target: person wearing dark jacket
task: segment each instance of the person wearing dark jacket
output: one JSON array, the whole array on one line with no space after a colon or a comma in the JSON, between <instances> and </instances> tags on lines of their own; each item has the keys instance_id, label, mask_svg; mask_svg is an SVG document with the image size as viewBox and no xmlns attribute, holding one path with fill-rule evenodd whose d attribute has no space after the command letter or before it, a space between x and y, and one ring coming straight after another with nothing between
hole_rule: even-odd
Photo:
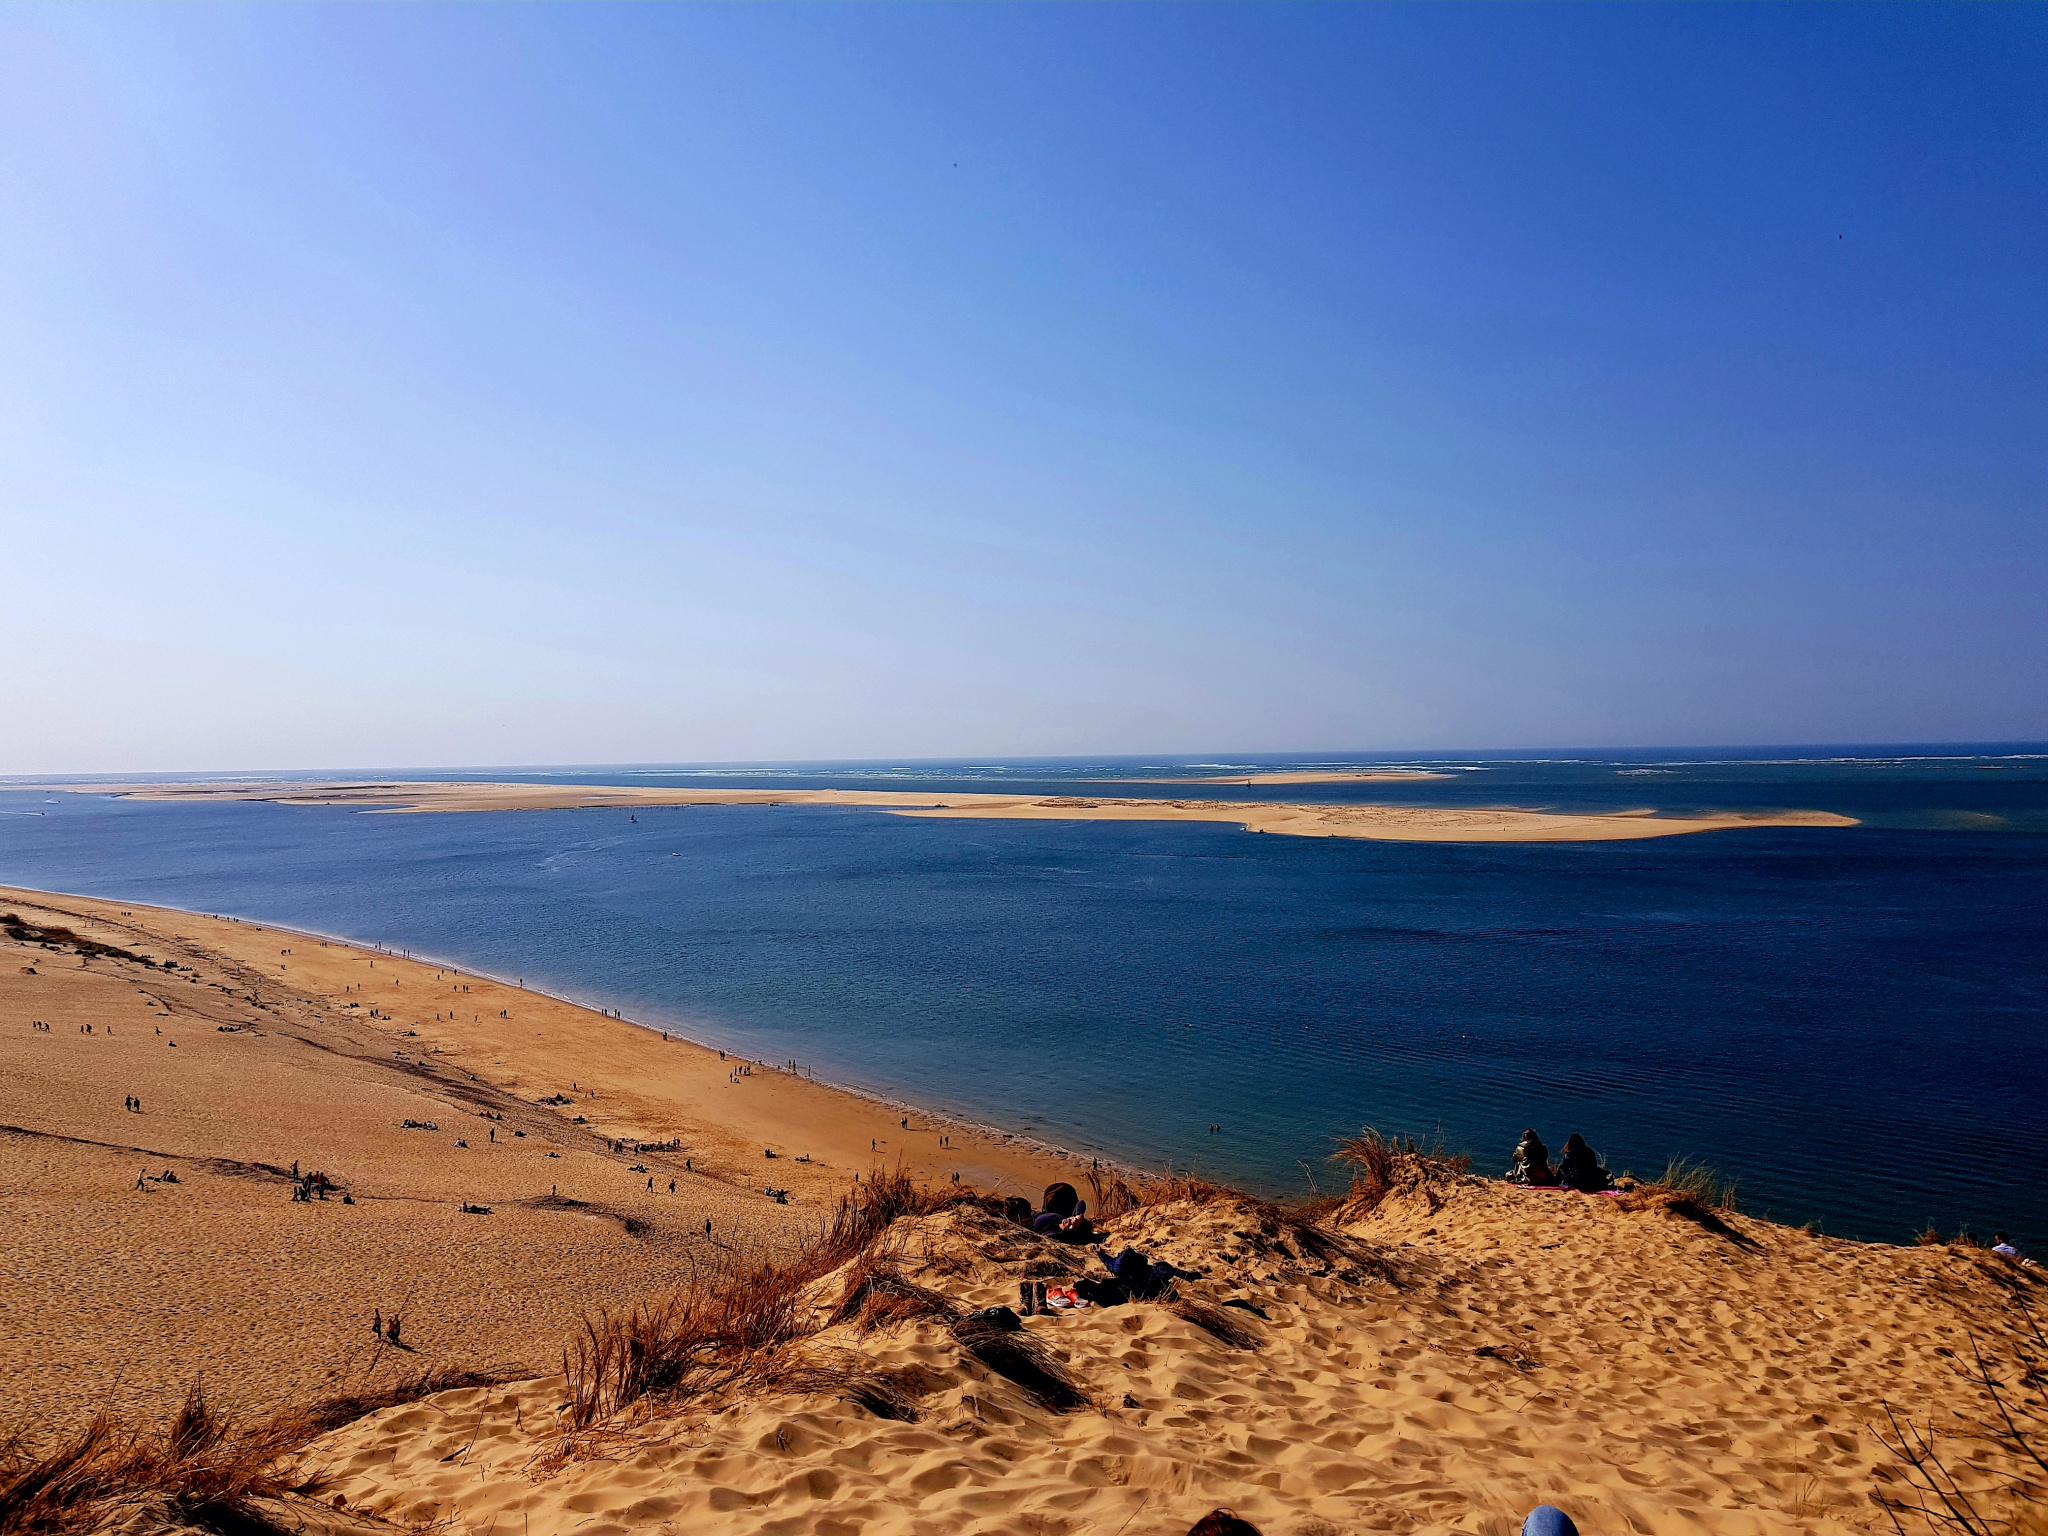
<instances>
[{"instance_id":1,"label":"person wearing dark jacket","mask_svg":"<svg viewBox=\"0 0 2048 1536\"><path fill-rule=\"evenodd\" d=\"M1084 1243L1092 1241L1095 1235L1085 1215L1085 1205L1079 1201L1077 1192L1071 1184L1055 1183L1044 1191L1042 1210L1034 1215L1029 1223L1033 1231L1061 1242Z\"/></svg>"},{"instance_id":2,"label":"person wearing dark jacket","mask_svg":"<svg viewBox=\"0 0 2048 1536\"><path fill-rule=\"evenodd\" d=\"M1602 1165L1597 1154L1576 1132L1568 1137L1558 1165L1558 1182L1566 1187L1586 1192L1597 1192L1611 1187L1611 1179L1607 1169Z\"/></svg>"},{"instance_id":3,"label":"person wearing dark jacket","mask_svg":"<svg viewBox=\"0 0 2048 1536\"><path fill-rule=\"evenodd\" d=\"M1550 1167L1547 1149L1534 1129L1526 1129L1514 1153L1512 1165L1504 1176L1510 1182L1533 1186L1551 1186L1558 1182L1557 1176Z\"/></svg>"}]
</instances>

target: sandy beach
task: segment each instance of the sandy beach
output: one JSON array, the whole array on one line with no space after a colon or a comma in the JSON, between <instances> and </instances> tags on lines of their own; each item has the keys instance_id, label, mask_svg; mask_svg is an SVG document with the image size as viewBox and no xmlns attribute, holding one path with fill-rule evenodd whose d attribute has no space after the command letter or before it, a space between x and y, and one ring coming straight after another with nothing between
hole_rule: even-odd
<instances>
[{"instance_id":1,"label":"sandy beach","mask_svg":"<svg viewBox=\"0 0 2048 1536\"><path fill-rule=\"evenodd\" d=\"M1026 1143L905 1111L496 981L250 923L79 898L0 889L0 911L159 962L153 966L0 937L0 1202L17 1228L0 1287L0 1412L77 1417L107 1396L133 1412L166 1411L196 1372L242 1399L276 1399L400 1364L548 1367L580 1310L639 1297L722 1251L790 1239L865 1171L900 1166L921 1182L961 1178L1012 1193L1040 1190L1066 1164ZM291 1201L293 1169L326 1171L339 1185L324 1204ZM406 1316L404 1360L371 1344L372 1311ZM763 1187L789 1190L787 1206L765 1197Z\"/></svg>"},{"instance_id":2,"label":"sandy beach","mask_svg":"<svg viewBox=\"0 0 2048 1536\"><path fill-rule=\"evenodd\" d=\"M1256 833L1416 842L1525 843L1629 840L1758 827L1848 827L1855 819L1813 809L1664 817L1652 807L1609 813L1565 813L1536 809L1312 804L1086 796L1024 796L826 789L788 790L558 786L493 783L235 783L231 784L55 785L41 788L163 801L251 801L409 813L743 805L823 805L861 807L926 818L1079 821L1176 821L1230 823Z\"/></svg>"},{"instance_id":3,"label":"sandy beach","mask_svg":"<svg viewBox=\"0 0 2048 1536\"><path fill-rule=\"evenodd\" d=\"M1079 1396L1060 1406L957 1322L969 1308L1018 1304L1020 1282L1104 1273L1092 1251L1055 1244L974 1203L903 1218L800 1293L800 1359L887 1382L895 1405L795 1388L633 1402L572 1433L563 1350L578 1321L731 1275L734 1258L800 1254L858 1175L901 1164L908 1189L951 1196L952 1178L1009 1193L1088 1173L1026 1143L896 1110L495 981L259 925L74 897L0 891L0 964L0 1206L15 1232L0 1300L0 1411L44 1435L74 1428L101 1405L161 1419L193 1376L248 1409L368 1387L432 1363L490 1372L500 1383L443 1391L343 1424L306 1449L352 1528L561 1533L969 1533L1176 1536L1211 1506L1230 1505L1268 1531L1510 1534L1539 1499L1569 1508L1587 1532L1848 1533L1888 1528L1873 1496L1906 1486L1879 1435L1887 1405L1942 1426L1957 1475L1993 1508L2012 1459L1960 1433L1987 1411L1961 1363L1973 1346L2008 1368L2023 1351L2019 1302L2047 1304L2038 1272L1962 1244L1899 1248L1846 1242L1681 1202L1524 1190L1419 1158L1311 1222L1212 1187L1159 1188L1109 1223L1110 1241L1182 1267L1178 1297L1029 1318L1024 1334ZM892 1324L842 1299L900 1280L917 1304ZM328 1199L293 1200L293 1174L320 1170L333 1181ZM401 1344L372 1337L372 1316L403 1316Z\"/></svg>"}]
</instances>

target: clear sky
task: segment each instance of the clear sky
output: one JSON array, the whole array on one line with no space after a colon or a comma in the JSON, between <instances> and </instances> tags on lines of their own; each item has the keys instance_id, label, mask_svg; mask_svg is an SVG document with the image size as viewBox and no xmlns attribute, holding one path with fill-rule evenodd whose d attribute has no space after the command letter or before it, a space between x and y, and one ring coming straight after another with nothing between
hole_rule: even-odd
<instances>
[{"instance_id":1,"label":"clear sky","mask_svg":"<svg viewBox=\"0 0 2048 1536\"><path fill-rule=\"evenodd\" d=\"M0 671L0 771L2048 738L2048 9L2040 6L226 6L0 8L0 563L9 661Z\"/></svg>"}]
</instances>

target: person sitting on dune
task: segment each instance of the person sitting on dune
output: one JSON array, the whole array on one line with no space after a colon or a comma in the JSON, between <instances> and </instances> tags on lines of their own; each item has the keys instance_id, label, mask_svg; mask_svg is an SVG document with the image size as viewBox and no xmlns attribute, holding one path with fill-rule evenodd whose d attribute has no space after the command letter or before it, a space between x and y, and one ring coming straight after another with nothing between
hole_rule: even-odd
<instances>
[{"instance_id":1,"label":"person sitting on dune","mask_svg":"<svg viewBox=\"0 0 2048 1536\"><path fill-rule=\"evenodd\" d=\"M1085 1243L1093 1241L1096 1235L1085 1216L1085 1208L1073 1186L1066 1183L1055 1183L1044 1190L1043 1209L1032 1217L1030 1224L1033 1231L1062 1242Z\"/></svg>"},{"instance_id":2,"label":"person sitting on dune","mask_svg":"<svg viewBox=\"0 0 2048 1536\"><path fill-rule=\"evenodd\" d=\"M1573 1133L1568 1138L1558 1165L1558 1182L1566 1187L1586 1192L1597 1192L1609 1188L1612 1182L1607 1169L1601 1163L1597 1153L1585 1143L1580 1135Z\"/></svg>"},{"instance_id":3,"label":"person sitting on dune","mask_svg":"<svg viewBox=\"0 0 2048 1536\"><path fill-rule=\"evenodd\" d=\"M1514 1153L1511 1168L1503 1175L1507 1181L1528 1186L1551 1186L1559 1182L1549 1163L1547 1149L1534 1129L1526 1129Z\"/></svg>"}]
</instances>

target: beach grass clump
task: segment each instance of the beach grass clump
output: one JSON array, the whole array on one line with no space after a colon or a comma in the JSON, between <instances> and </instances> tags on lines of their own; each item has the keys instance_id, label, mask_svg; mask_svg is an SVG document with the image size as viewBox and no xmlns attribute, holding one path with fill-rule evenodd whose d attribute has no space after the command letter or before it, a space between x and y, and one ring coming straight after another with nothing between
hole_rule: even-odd
<instances>
[{"instance_id":1,"label":"beach grass clump","mask_svg":"<svg viewBox=\"0 0 2048 1536\"><path fill-rule=\"evenodd\" d=\"M1722 1177L1708 1165L1674 1158L1657 1179L1639 1182L1636 1192L1647 1197L1663 1197L1668 1201L1687 1202L1703 1211L1735 1212L1738 1208L1736 1182Z\"/></svg>"},{"instance_id":2,"label":"beach grass clump","mask_svg":"<svg viewBox=\"0 0 2048 1536\"><path fill-rule=\"evenodd\" d=\"M1470 1155L1449 1153L1441 1138L1430 1144L1406 1135L1388 1135L1368 1125L1356 1135L1340 1139L1330 1160L1350 1165L1352 1175L1350 1190L1333 1214L1338 1222L1355 1221L1370 1213L1397 1191L1417 1190L1426 1194L1434 1210L1441 1186L1468 1175Z\"/></svg>"},{"instance_id":3,"label":"beach grass clump","mask_svg":"<svg viewBox=\"0 0 2048 1536\"><path fill-rule=\"evenodd\" d=\"M669 1297L621 1313L587 1316L562 1357L569 1390L568 1427L579 1432L638 1405L672 1411L746 1394L781 1392L840 1396L892 1417L915 1416L900 1382L847 1354L819 1349L815 1338L827 1326L850 1321L863 1332L927 1318L940 1321L969 1352L1059 1412L1086 1401L1073 1380L1035 1343L1007 1341L946 1298L905 1278L879 1250L892 1224L970 1204L1002 1215L1004 1203L969 1189L930 1190L900 1170L875 1174L850 1190L814 1238L791 1255L769 1259L730 1258L702 1265ZM848 1269L843 1295L820 1319L814 1288L821 1278Z\"/></svg>"},{"instance_id":4,"label":"beach grass clump","mask_svg":"<svg viewBox=\"0 0 2048 1536\"><path fill-rule=\"evenodd\" d=\"M103 1411L73 1437L40 1454L19 1434L0 1442L0 1536L50 1536L122 1526L183 1526L237 1536L286 1528L264 1505L294 1495L307 1496L321 1491L321 1478L303 1471L298 1459L297 1426L282 1417L251 1423L219 1411L195 1382L168 1426L152 1435Z\"/></svg>"},{"instance_id":5,"label":"beach grass clump","mask_svg":"<svg viewBox=\"0 0 2048 1536\"><path fill-rule=\"evenodd\" d=\"M1260 1349L1266 1341L1241 1312L1182 1291L1176 1286L1160 1301L1163 1309L1203 1330L1230 1347L1241 1349Z\"/></svg>"},{"instance_id":6,"label":"beach grass clump","mask_svg":"<svg viewBox=\"0 0 2048 1536\"><path fill-rule=\"evenodd\" d=\"M789 1378L799 1363L794 1348L817 1332L802 1293L813 1277L801 1266L738 1259L698 1269L684 1285L664 1299L638 1304L626 1313L587 1316L562 1357L569 1388L570 1427L581 1431L633 1405L651 1401L674 1405L748 1389L771 1390Z\"/></svg>"},{"instance_id":7,"label":"beach grass clump","mask_svg":"<svg viewBox=\"0 0 2048 1536\"><path fill-rule=\"evenodd\" d=\"M1116 1174L1091 1173L1088 1177L1098 1199L1095 1208L1106 1222L1159 1207L1182 1205L1231 1211L1249 1230L1242 1235L1256 1237L1268 1250L1284 1256L1311 1259L1333 1268L1374 1274L1389 1283L1395 1283L1394 1273L1382 1258L1360 1243L1330 1229L1323 1219L1337 1208L1324 1203L1292 1208L1191 1174L1174 1175L1132 1182Z\"/></svg>"}]
</instances>

